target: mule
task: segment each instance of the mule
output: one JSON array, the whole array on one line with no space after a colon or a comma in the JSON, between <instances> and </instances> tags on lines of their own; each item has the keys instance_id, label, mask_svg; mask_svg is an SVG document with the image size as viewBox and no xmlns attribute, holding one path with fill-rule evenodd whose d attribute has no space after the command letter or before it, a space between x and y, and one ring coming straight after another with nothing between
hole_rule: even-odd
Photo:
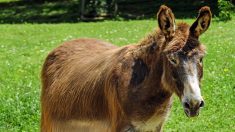
<instances>
[{"instance_id":1,"label":"mule","mask_svg":"<svg viewBox=\"0 0 235 132\"><path fill-rule=\"evenodd\" d=\"M164 5L160 7L157 17L159 27L144 38L137 44L118 47L110 43L101 40L84 38L67 42L64 43L49 53L43 66L41 76L42 82L41 105L42 112L41 117L41 131L46 132L83 131L102 132L106 131L119 132L150 131L162 131L164 122L169 114L172 104L174 92L178 96L182 104L184 111L188 117L198 116L200 108L204 106L204 102L200 90L200 84L203 73L203 57L205 53L205 47L199 41L199 36L207 30L210 24L212 15L209 7L202 7L196 20L191 26L182 22L175 25L175 18L171 9Z\"/></svg>"}]
</instances>

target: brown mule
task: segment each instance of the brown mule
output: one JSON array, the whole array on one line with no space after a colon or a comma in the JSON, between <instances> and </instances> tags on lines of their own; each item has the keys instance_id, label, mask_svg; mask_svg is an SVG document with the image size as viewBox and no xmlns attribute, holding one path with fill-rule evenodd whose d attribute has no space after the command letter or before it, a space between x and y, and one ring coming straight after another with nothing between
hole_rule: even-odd
<instances>
[{"instance_id":1,"label":"brown mule","mask_svg":"<svg viewBox=\"0 0 235 132\"><path fill-rule=\"evenodd\" d=\"M185 23L175 24L175 19L171 9L165 6L161 6L157 15L159 28L151 33L137 44L118 47L104 41L93 39L80 39L64 43L49 54L46 59L42 71L42 85L41 106L42 110L41 121L41 131L45 132L70 131L98 131L102 132L107 131L118 132L129 131L127 132L138 131L161 131L164 122L169 114L172 103L172 99L174 92L180 98L186 115L190 117L197 116L200 108L204 105L199 86L203 71L202 59L205 52L205 48L198 40L199 36L208 29L212 16L209 7L202 7L196 20L191 26Z\"/></svg>"}]
</instances>

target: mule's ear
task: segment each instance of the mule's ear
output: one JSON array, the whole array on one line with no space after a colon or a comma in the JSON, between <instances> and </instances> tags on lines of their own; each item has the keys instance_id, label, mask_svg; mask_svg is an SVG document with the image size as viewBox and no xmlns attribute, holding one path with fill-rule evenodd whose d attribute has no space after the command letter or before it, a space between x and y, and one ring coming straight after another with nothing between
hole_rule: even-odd
<instances>
[{"instance_id":1,"label":"mule's ear","mask_svg":"<svg viewBox=\"0 0 235 132\"><path fill-rule=\"evenodd\" d=\"M171 9L164 5L162 5L159 10L157 14L158 21L159 27L164 34L167 39L168 39L174 36L175 30L175 19L174 14L173 14Z\"/></svg>"},{"instance_id":2,"label":"mule's ear","mask_svg":"<svg viewBox=\"0 0 235 132\"><path fill-rule=\"evenodd\" d=\"M209 28L212 16L210 9L208 6L206 6L202 7L199 11L199 14L196 20L192 25L190 28L190 31L191 35L197 38Z\"/></svg>"}]
</instances>

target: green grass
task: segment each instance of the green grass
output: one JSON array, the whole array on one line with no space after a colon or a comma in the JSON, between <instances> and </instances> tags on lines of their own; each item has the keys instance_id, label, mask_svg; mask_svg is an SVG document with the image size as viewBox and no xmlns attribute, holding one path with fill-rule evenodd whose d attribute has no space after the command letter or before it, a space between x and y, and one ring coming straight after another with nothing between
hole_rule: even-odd
<instances>
[{"instance_id":1,"label":"green grass","mask_svg":"<svg viewBox=\"0 0 235 132\"><path fill-rule=\"evenodd\" d=\"M5 24L0 25L0 101L0 131L39 131L40 109L40 72L43 61L48 52L64 41L82 37L88 37L104 39L120 46L130 43L135 43L156 27L157 22L152 20L143 20L141 21L129 21L119 22L111 21L96 23L62 24L17 24L13 25ZM195 118L187 118L184 113L178 99L175 99L171 114L163 130L168 131L235 131L235 35L235 20L225 23L221 23L213 22L210 28L205 34L201 36L201 42L207 46L207 54L204 60L204 75L202 91L206 104L202 110L199 117ZM194 22L188 18L187 23Z\"/></svg>"}]
</instances>

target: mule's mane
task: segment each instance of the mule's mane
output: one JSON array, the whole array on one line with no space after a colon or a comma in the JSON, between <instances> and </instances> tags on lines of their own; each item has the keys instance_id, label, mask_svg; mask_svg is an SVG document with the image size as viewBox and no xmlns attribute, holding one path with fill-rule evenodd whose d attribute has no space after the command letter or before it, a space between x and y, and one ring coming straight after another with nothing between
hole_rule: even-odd
<instances>
[{"instance_id":1,"label":"mule's mane","mask_svg":"<svg viewBox=\"0 0 235 132\"><path fill-rule=\"evenodd\" d=\"M166 45L167 42L166 41L164 34L158 29L156 29L141 40L138 44L142 47L146 46L147 47L151 46L153 44L157 44L155 45L162 48L160 49L164 50L161 52L170 53L176 52L180 50L181 50L186 54L192 55L193 53L198 52L202 54L206 53L205 52L205 46L199 43L198 39L191 37L189 31L190 25L184 22L181 22L177 24L175 34L171 41Z\"/></svg>"}]
</instances>

